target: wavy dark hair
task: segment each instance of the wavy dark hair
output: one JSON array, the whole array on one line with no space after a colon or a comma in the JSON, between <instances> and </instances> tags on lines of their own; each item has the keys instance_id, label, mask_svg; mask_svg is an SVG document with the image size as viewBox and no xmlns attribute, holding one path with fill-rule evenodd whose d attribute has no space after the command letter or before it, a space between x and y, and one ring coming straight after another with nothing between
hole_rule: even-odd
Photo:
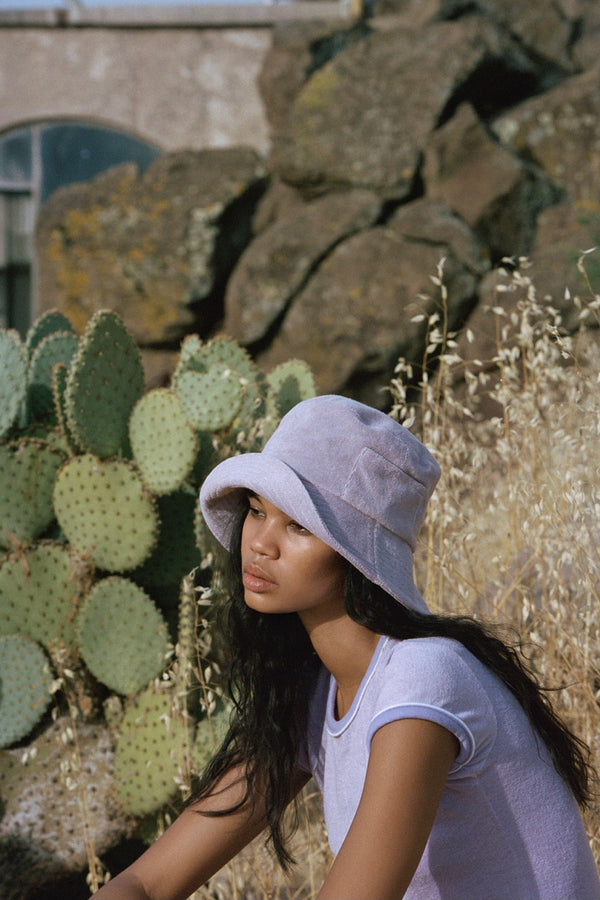
<instances>
[{"instance_id":1,"label":"wavy dark hair","mask_svg":"<svg viewBox=\"0 0 600 900\"><path fill-rule=\"evenodd\" d=\"M269 839L284 870L294 862L287 845L297 825L297 807L290 819L284 817L292 791L292 781L299 748L305 742L309 700L322 665L297 614L268 615L256 612L244 604L241 574L241 530L246 511L242 511L235 530L233 548L225 573L226 599L218 621L230 653L228 683L235 711L229 731L214 758L196 782L187 805L211 794L221 776L240 762L247 766L247 786L244 798L233 808L204 815L228 815L253 802L259 791L265 799ZM496 631L469 617L420 614L407 608L348 564L346 579L345 607L350 618L372 631L401 640L438 636L456 639L500 678L521 704L530 721L547 746L558 773L564 778L580 806L591 805L593 772L588 746L570 731L553 709L546 689L542 688L519 649L502 640Z\"/></svg>"}]
</instances>

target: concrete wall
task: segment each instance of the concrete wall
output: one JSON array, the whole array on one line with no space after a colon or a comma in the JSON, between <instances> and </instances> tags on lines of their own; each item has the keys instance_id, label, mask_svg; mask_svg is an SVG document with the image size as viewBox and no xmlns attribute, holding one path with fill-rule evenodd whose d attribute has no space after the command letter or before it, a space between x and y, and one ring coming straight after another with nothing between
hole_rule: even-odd
<instances>
[{"instance_id":1,"label":"concrete wall","mask_svg":"<svg viewBox=\"0 0 600 900\"><path fill-rule=\"evenodd\" d=\"M264 152L268 146L267 124L255 81L270 42L270 27L238 28L84 28L0 27L0 131L39 120L76 117L123 129L166 150L225 146L243 144Z\"/></svg>"}]
</instances>

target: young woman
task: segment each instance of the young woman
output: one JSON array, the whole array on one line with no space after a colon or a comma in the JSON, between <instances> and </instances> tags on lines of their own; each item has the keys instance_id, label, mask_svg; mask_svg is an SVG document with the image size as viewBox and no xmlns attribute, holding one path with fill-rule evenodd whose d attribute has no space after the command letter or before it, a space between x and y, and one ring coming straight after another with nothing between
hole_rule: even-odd
<instances>
[{"instance_id":1,"label":"young woman","mask_svg":"<svg viewBox=\"0 0 600 900\"><path fill-rule=\"evenodd\" d=\"M266 827L281 864L290 863L283 812L312 774L322 792L325 819L335 859L318 896L335 900L399 898L459 900L599 900L600 884L577 805L591 801L587 748L562 725L516 652L471 619L431 616L413 581L412 554L440 468L420 441L387 415L343 397L323 396L300 403L288 413L262 452L232 457L216 467L201 489L201 505L209 527L231 554L226 624L231 650L230 686L236 709L231 728L184 812L154 846L95 895L101 899L185 898Z\"/></svg>"}]
</instances>

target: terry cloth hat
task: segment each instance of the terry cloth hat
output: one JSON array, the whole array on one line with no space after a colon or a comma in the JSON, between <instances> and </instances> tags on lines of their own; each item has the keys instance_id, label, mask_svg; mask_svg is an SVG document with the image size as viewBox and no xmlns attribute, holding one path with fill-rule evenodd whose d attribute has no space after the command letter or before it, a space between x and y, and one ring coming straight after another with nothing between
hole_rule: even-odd
<instances>
[{"instance_id":1,"label":"terry cloth hat","mask_svg":"<svg viewBox=\"0 0 600 900\"><path fill-rule=\"evenodd\" d=\"M200 491L200 504L207 524L218 540L229 550L234 521L248 489L263 497L329 545L367 577L405 605L418 612L429 612L413 581L413 553L429 500L441 473L432 455L416 437L385 413L348 398L335 395L324 395L300 402L287 413L261 452L244 454L223 460L207 477Z\"/></svg>"}]
</instances>

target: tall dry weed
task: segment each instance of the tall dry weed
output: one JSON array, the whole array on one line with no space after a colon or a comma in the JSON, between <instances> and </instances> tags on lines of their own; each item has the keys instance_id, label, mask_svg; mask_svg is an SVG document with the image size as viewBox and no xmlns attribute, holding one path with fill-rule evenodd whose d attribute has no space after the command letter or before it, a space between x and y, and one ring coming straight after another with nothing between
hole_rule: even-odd
<instances>
[{"instance_id":1,"label":"tall dry weed","mask_svg":"<svg viewBox=\"0 0 600 900\"><path fill-rule=\"evenodd\" d=\"M573 334L565 334L558 311L537 295L524 260L519 270L500 272L496 301L486 312L492 323L487 332L496 334L496 348L490 359L464 361L459 350L476 337L467 332L459 339L443 330L445 295L442 266L434 278L441 308L428 321L429 339L422 374L417 378L421 389L418 403L408 403L412 369L401 359L391 386L395 415L419 434L443 467L442 479L429 508L427 524L416 558L417 576L430 606L435 612L471 614L514 630L542 683L554 689L552 700L569 725L592 749L597 769L600 750L600 533L600 490L598 297L570 298L580 313L581 327ZM596 860L600 859L600 835L596 810L585 819ZM436 369L428 375L428 359L436 357Z\"/></svg>"}]
</instances>

